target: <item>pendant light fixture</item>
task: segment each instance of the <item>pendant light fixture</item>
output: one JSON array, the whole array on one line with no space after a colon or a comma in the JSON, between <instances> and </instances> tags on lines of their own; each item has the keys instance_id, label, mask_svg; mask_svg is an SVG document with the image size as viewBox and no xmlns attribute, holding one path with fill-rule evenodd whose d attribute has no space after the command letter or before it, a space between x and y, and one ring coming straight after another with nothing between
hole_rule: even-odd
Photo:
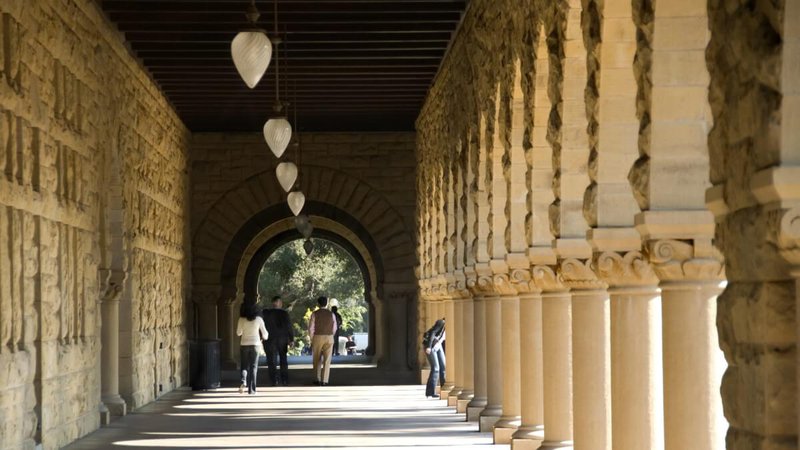
<instances>
[{"instance_id":1,"label":"pendant light fixture","mask_svg":"<svg viewBox=\"0 0 800 450\"><path fill-rule=\"evenodd\" d=\"M276 99L273 106L273 115L265 124L263 128L264 137L270 149L277 158L281 157L285 151L292 137L292 128L286 117L283 104L280 100L279 81L279 56L277 48L281 41L278 35L278 15L277 0L274 1L275 16L275 36L273 39L276 49L275 92Z\"/></svg>"},{"instance_id":2,"label":"pendant light fixture","mask_svg":"<svg viewBox=\"0 0 800 450\"><path fill-rule=\"evenodd\" d=\"M281 162L276 168L276 175L280 185L287 193L291 190L298 176L298 167L292 162Z\"/></svg>"},{"instance_id":3,"label":"pendant light fixture","mask_svg":"<svg viewBox=\"0 0 800 450\"><path fill-rule=\"evenodd\" d=\"M258 84L269 66L272 54L272 45L264 30L258 28L256 23L260 15L255 5L255 0L252 0L245 15L251 25L250 29L237 33L231 44L231 53L234 64L239 74L248 87L252 89Z\"/></svg>"},{"instance_id":4,"label":"pendant light fixture","mask_svg":"<svg viewBox=\"0 0 800 450\"><path fill-rule=\"evenodd\" d=\"M305 195L300 191L293 191L288 194L287 198L287 202L293 214L296 216L300 214L302 210L305 203Z\"/></svg>"},{"instance_id":5,"label":"pendant light fixture","mask_svg":"<svg viewBox=\"0 0 800 450\"><path fill-rule=\"evenodd\" d=\"M307 256L310 256L314 249L314 245L312 241L310 239L306 239L303 245L304 251L305 251Z\"/></svg>"}]
</instances>

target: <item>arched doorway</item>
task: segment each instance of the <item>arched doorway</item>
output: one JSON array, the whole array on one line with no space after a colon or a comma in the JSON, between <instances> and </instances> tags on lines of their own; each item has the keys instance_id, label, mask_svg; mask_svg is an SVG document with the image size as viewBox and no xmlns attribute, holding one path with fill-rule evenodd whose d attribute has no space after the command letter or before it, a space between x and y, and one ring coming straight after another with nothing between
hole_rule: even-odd
<instances>
[{"instance_id":1,"label":"arched doorway","mask_svg":"<svg viewBox=\"0 0 800 450\"><path fill-rule=\"evenodd\" d=\"M295 243L302 243L304 239L295 229L282 231L261 245L250 260L245 271L243 283L243 303L251 303L261 296L261 302L267 304L272 295L281 294L293 320L295 326L296 336L304 333L306 325L303 321L306 309L313 306L315 298L319 295L325 295L331 299L337 299L340 303L346 300L353 301L353 306L363 303L363 329L368 337L365 354L371 356L375 356L376 316L376 298L372 294L373 282L370 275L371 268L353 243L330 229L331 223L325 223L326 228L314 230L311 239L318 247L314 252L320 251L321 244L326 244L341 253L341 257L347 258L351 264L342 272L355 272L351 274L341 273L359 278L350 282L358 284L350 289L344 288L328 287L306 288L302 293L303 288L298 286L286 288L264 287L264 271L275 262L273 256ZM326 220L319 217L314 217L312 223ZM293 311L294 304L300 307L300 311ZM346 317L351 311L342 310ZM309 257L315 257L313 252ZM360 324L356 327L361 330Z\"/></svg>"}]
</instances>

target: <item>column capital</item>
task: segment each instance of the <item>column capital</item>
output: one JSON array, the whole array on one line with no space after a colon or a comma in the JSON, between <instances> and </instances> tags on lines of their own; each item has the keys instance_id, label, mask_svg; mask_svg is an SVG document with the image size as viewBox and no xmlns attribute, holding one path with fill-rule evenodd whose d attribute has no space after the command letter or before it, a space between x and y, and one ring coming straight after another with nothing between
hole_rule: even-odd
<instances>
[{"instance_id":1,"label":"column capital","mask_svg":"<svg viewBox=\"0 0 800 450\"><path fill-rule=\"evenodd\" d=\"M686 240L666 239L647 241L646 247L649 258L656 275L662 282L683 281L721 281L725 279L723 258L719 250L715 248L710 239L704 239Z\"/></svg>"},{"instance_id":2,"label":"column capital","mask_svg":"<svg viewBox=\"0 0 800 450\"><path fill-rule=\"evenodd\" d=\"M219 303L220 295L219 288L215 286L209 286L207 287L195 287L192 292L192 299L194 303L203 304L215 304Z\"/></svg>"},{"instance_id":3,"label":"column capital","mask_svg":"<svg viewBox=\"0 0 800 450\"><path fill-rule=\"evenodd\" d=\"M609 287L640 286L658 285L659 281L650 263L640 251L630 251L626 253L607 251L598 254L595 258L595 265L598 277L602 280L608 283Z\"/></svg>"},{"instance_id":4,"label":"column capital","mask_svg":"<svg viewBox=\"0 0 800 450\"><path fill-rule=\"evenodd\" d=\"M784 210L780 220L779 232L778 237L779 250L782 257L793 266L793 272L795 275L800 274L800 204L790 209Z\"/></svg>"},{"instance_id":5,"label":"column capital","mask_svg":"<svg viewBox=\"0 0 800 450\"><path fill-rule=\"evenodd\" d=\"M108 269L98 269L99 286L101 293L101 302L118 302L124 286L124 283L128 276L128 272L120 270Z\"/></svg>"},{"instance_id":6,"label":"column capital","mask_svg":"<svg viewBox=\"0 0 800 450\"><path fill-rule=\"evenodd\" d=\"M571 289L576 290L607 290L608 284L597 276L592 258L586 259L568 258L561 261L559 266L562 282Z\"/></svg>"},{"instance_id":7,"label":"column capital","mask_svg":"<svg viewBox=\"0 0 800 450\"><path fill-rule=\"evenodd\" d=\"M549 292L568 291L569 287L564 284L557 272L557 266L541 265L537 265L530 269L535 285L543 292Z\"/></svg>"},{"instance_id":8,"label":"column capital","mask_svg":"<svg viewBox=\"0 0 800 450\"><path fill-rule=\"evenodd\" d=\"M465 299L470 297L470 292L467 286L467 278L463 270L461 271L456 271L448 277L448 295L454 299Z\"/></svg>"},{"instance_id":9,"label":"column capital","mask_svg":"<svg viewBox=\"0 0 800 450\"><path fill-rule=\"evenodd\" d=\"M498 271L501 265L485 263L477 263L474 267L474 272L468 272L467 285L469 290L473 295L482 297L510 295L516 295L517 292L511 284L510 276L504 261L498 261L506 271Z\"/></svg>"}]
</instances>

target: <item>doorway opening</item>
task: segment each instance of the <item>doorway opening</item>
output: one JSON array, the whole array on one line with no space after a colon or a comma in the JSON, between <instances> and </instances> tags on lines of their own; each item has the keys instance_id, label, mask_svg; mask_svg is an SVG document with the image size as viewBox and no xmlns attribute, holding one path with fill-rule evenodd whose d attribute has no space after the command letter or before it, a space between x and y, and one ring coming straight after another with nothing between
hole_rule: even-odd
<instances>
[{"instance_id":1,"label":"doorway opening","mask_svg":"<svg viewBox=\"0 0 800 450\"><path fill-rule=\"evenodd\" d=\"M316 306L317 297L324 296L329 299L329 307L341 316L340 330L337 334L335 353L343 357L365 355L369 344L369 334L371 319L371 309L366 297L367 293L365 282L367 275L354 257L345 248L328 239L314 237L309 239L295 239L281 245L266 259L259 272L257 284L258 308L269 308L273 296L280 296L292 321L295 342L289 349L289 356L310 355L310 341L307 332L309 318Z\"/></svg>"}]
</instances>

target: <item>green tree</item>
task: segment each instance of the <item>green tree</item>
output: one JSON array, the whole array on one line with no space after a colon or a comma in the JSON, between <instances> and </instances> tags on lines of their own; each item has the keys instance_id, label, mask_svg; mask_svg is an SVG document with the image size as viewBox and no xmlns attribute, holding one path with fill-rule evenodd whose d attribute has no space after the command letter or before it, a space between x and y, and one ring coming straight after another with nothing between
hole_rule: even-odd
<instances>
[{"instance_id":1,"label":"green tree","mask_svg":"<svg viewBox=\"0 0 800 450\"><path fill-rule=\"evenodd\" d=\"M367 332L368 311L364 296L364 282L361 270L351 255L338 245L330 241L322 239L311 239L314 249L310 255L306 255L302 238L282 245L267 259L259 275L258 292L261 299L262 307L266 307L272 297L276 295L281 296L292 320L295 333L295 345L290 354L299 354L304 344L309 344L306 330L309 316L316 307L316 299L320 296L338 300L338 311L343 317L343 335L355 332Z\"/></svg>"}]
</instances>

